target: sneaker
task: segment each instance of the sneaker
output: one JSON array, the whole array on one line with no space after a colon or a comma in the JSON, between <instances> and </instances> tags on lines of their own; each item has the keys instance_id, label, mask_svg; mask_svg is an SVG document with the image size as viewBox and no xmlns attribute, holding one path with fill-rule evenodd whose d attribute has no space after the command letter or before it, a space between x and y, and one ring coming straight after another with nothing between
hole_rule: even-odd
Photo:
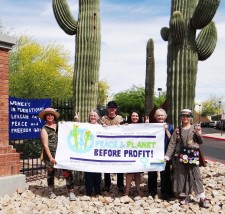
<instances>
[{"instance_id":1,"label":"sneaker","mask_svg":"<svg viewBox=\"0 0 225 214\"><path fill-rule=\"evenodd\" d=\"M191 202L191 200L190 196L188 196L186 197L180 201L181 206L182 205L186 205Z\"/></svg>"},{"instance_id":2,"label":"sneaker","mask_svg":"<svg viewBox=\"0 0 225 214\"><path fill-rule=\"evenodd\" d=\"M76 197L74 193L73 192L69 192L69 200L71 201L75 201L76 199Z\"/></svg>"},{"instance_id":3,"label":"sneaker","mask_svg":"<svg viewBox=\"0 0 225 214\"><path fill-rule=\"evenodd\" d=\"M204 198L205 199L201 198L199 202L199 206L205 208L209 208L209 201L208 200Z\"/></svg>"},{"instance_id":4,"label":"sneaker","mask_svg":"<svg viewBox=\"0 0 225 214\"><path fill-rule=\"evenodd\" d=\"M55 191L51 191L49 197L51 199L55 199L57 197L55 193L53 192Z\"/></svg>"}]
</instances>

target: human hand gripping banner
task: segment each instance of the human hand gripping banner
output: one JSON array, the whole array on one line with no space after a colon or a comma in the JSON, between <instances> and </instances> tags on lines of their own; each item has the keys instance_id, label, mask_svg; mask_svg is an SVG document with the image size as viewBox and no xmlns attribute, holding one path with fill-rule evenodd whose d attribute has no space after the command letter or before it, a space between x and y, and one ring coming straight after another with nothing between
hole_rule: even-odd
<instances>
[{"instance_id":1,"label":"human hand gripping banner","mask_svg":"<svg viewBox=\"0 0 225 214\"><path fill-rule=\"evenodd\" d=\"M163 123L149 123L133 124L114 126L110 126L104 127L100 125L86 123L64 122L60 122L58 132L58 144L56 154L56 162L55 168L69 169L79 171L94 172L117 173L142 172L147 171L161 171L165 169L164 158L164 143L165 131Z\"/></svg>"}]
</instances>

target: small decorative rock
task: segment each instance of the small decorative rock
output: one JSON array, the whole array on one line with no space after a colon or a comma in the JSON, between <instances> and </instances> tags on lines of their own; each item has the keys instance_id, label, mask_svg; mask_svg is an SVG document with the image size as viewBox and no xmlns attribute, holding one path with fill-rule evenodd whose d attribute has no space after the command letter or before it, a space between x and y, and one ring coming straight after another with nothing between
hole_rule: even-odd
<instances>
[{"instance_id":1,"label":"small decorative rock","mask_svg":"<svg viewBox=\"0 0 225 214\"><path fill-rule=\"evenodd\" d=\"M207 198L210 199L210 206L208 209L200 208L197 202L193 195L194 202L187 205L180 205L179 200L174 198L173 200L169 201L162 200L159 195L154 199L148 196L147 181L147 173L143 173L141 187L144 194L143 198L134 194L127 196L118 195L118 190L116 186L116 174L112 181L112 186L110 192L106 196L102 195L94 197L90 197L83 194L85 191L83 187L75 187L75 193L77 197L76 201L69 201L65 185L65 180L59 179L55 179L56 187L56 199L49 199L48 196L46 178L40 180L27 182L27 190L21 194L17 192L11 196L7 195L0 197L0 214L56 214L70 214L74 213L79 214L112 214L116 213L121 214L167 214L171 213L176 214L194 214L206 214L210 213L225 214L225 165L218 163L208 162L206 167L202 167L200 168L205 188Z\"/></svg>"}]
</instances>

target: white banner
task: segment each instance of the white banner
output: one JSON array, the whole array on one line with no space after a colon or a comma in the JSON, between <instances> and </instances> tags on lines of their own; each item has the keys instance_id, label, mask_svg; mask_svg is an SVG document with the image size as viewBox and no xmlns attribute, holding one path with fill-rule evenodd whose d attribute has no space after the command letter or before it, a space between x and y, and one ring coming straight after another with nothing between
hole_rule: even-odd
<instances>
[{"instance_id":1,"label":"white banner","mask_svg":"<svg viewBox=\"0 0 225 214\"><path fill-rule=\"evenodd\" d=\"M164 160L164 139L165 131L163 123L146 123L104 127L100 125L85 123L65 122L59 123L58 140L58 144L56 154L56 159L57 163L56 168L76 170L77 171L115 173L119 173L153 171L161 171L165 169Z\"/></svg>"},{"instance_id":2,"label":"white banner","mask_svg":"<svg viewBox=\"0 0 225 214\"><path fill-rule=\"evenodd\" d=\"M221 116L221 120L225 120L225 114L222 114Z\"/></svg>"}]
</instances>

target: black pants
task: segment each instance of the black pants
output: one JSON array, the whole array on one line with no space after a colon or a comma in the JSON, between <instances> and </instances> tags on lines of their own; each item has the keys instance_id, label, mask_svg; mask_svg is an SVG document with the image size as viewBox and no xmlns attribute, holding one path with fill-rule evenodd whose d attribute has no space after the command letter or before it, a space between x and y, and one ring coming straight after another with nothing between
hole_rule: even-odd
<instances>
[{"instance_id":1,"label":"black pants","mask_svg":"<svg viewBox=\"0 0 225 214\"><path fill-rule=\"evenodd\" d=\"M95 173L89 172L85 172L85 183L86 193L87 195L91 195L94 190L95 194L100 194L101 178L101 173Z\"/></svg>"},{"instance_id":2,"label":"black pants","mask_svg":"<svg viewBox=\"0 0 225 214\"><path fill-rule=\"evenodd\" d=\"M169 162L167 162L165 168L165 170L160 172L161 182L161 194L164 194L173 195L172 186L170 171L170 167L171 163ZM157 192L157 172L155 171L151 172L148 172L148 190L150 194L152 192L156 194Z\"/></svg>"},{"instance_id":3,"label":"black pants","mask_svg":"<svg viewBox=\"0 0 225 214\"><path fill-rule=\"evenodd\" d=\"M117 173L117 187L119 188L124 187L124 174L122 173ZM111 184L111 180L110 173L104 173L104 177L105 185L106 188L110 188Z\"/></svg>"},{"instance_id":4,"label":"black pants","mask_svg":"<svg viewBox=\"0 0 225 214\"><path fill-rule=\"evenodd\" d=\"M152 172L148 172L148 189L149 193L153 193L156 194L157 192L157 171L150 171Z\"/></svg>"},{"instance_id":5,"label":"black pants","mask_svg":"<svg viewBox=\"0 0 225 214\"><path fill-rule=\"evenodd\" d=\"M172 183L171 178L171 171L170 166L171 168L171 162L167 162L165 168L165 170L160 172L161 180L161 194L167 194L171 196L173 195Z\"/></svg>"}]
</instances>

